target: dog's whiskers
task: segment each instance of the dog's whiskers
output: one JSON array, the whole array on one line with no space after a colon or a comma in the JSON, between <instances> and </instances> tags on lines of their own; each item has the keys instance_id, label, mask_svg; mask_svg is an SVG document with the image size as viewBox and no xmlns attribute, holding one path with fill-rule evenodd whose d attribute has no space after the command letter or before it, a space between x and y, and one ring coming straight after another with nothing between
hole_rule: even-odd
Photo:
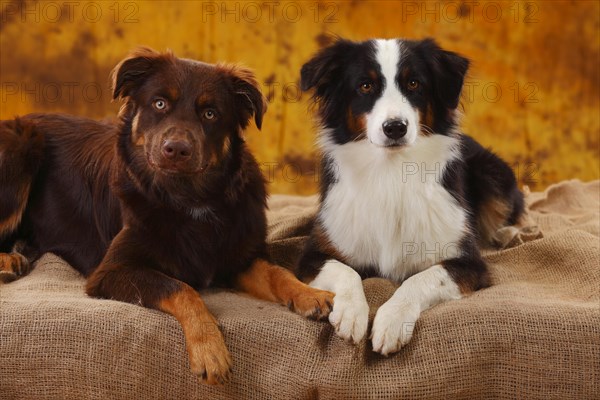
<instances>
[{"instance_id":1,"label":"dog's whiskers","mask_svg":"<svg viewBox=\"0 0 600 400\"><path fill-rule=\"evenodd\" d=\"M419 124L421 131L425 132L426 133L432 135L436 133L429 127L425 125L421 124Z\"/></svg>"},{"instance_id":2,"label":"dog's whiskers","mask_svg":"<svg viewBox=\"0 0 600 400\"><path fill-rule=\"evenodd\" d=\"M353 139L354 142L361 140L366 137L366 133L364 132L363 132Z\"/></svg>"}]
</instances>

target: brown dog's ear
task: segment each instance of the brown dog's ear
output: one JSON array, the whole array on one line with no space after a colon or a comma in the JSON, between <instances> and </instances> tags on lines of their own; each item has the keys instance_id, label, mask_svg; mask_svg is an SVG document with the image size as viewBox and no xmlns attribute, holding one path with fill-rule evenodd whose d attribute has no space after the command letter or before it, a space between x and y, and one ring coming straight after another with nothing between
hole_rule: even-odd
<instances>
[{"instance_id":1,"label":"brown dog's ear","mask_svg":"<svg viewBox=\"0 0 600 400\"><path fill-rule=\"evenodd\" d=\"M253 72L247 68L234 65L219 65L231 78L234 92L236 96L236 109L241 110L240 121L240 125L242 129L246 128L251 117L253 116L257 127L261 130L263 117L267 110L268 104L265 97L260 90L259 85Z\"/></svg>"},{"instance_id":2,"label":"brown dog's ear","mask_svg":"<svg viewBox=\"0 0 600 400\"><path fill-rule=\"evenodd\" d=\"M111 76L113 94L112 92L113 100L125 98L131 95L133 90L141 85L152 73L156 68L159 63L164 62L174 57L170 52L164 53L160 53L148 47L139 47L131 52L128 57L121 61L113 70Z\"/></svg>"}]
</instances>

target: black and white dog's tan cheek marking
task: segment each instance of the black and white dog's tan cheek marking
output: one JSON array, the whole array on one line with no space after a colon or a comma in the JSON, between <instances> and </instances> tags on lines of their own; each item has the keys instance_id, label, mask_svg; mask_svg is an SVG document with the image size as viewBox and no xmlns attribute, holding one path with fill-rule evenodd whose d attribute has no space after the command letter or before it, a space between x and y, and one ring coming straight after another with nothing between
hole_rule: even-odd
<instances>
[{"instance_id":1,"label":"black and white dog's tan cheek marking","mask_svg":"<svg viewBox=\"0 0 600 400\"><path fill-rule=\"evenodd\" d=\"M458 104L469 61L463 57L440 48L433 40L413 41L391 39L358 43L342 40L322 50L302 68L301 84L304 90L314 89L313 99L318 106L320 124L319 143L323 156L324 175L321 184L321 202L315 228L298 266L298 275L312 285L335 293L334 308L329 317L339 336L358 342L366 336L369 309L363 291L359 273L371 273L403 283L394 295L377 312L371 332L373 350L388 355L409 342L416 322L422 312L439 303L460 298L464 294L489 285L486 266L479 254L476 239L494 237L489 233L517 220L523 212L523 201L510 168L500 159L458 130ZM499 212L501 218L489 218L489 212ZM488 204L499 204L498 209L490 210Z\"/></svg>"}]
</instances>

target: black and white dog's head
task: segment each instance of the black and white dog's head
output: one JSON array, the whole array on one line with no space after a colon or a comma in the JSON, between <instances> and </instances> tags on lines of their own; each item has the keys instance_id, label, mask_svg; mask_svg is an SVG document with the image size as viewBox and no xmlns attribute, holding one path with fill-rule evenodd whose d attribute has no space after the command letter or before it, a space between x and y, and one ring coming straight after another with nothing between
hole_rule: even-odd
<instances>
[{"instance_id":1,"label":"black and white dog's head","mask_svg":"<svg viewBox=\"0 0 600 400\"><path fill-rule=\"evenodd\" d=\"M378 39L358 43L340 39L330 46L323 49L301 68L301 86L303 90L314 89L314 99L318 105L322 126L335 144L368 139L374 146L389 148L413 145L420 137L434 134L451 135L456 124L456 112L464 79L469 63L467 59L455 53L443 50L431 39L416 41L397 39L384 40Z\"/></svg>"}]
</instances>

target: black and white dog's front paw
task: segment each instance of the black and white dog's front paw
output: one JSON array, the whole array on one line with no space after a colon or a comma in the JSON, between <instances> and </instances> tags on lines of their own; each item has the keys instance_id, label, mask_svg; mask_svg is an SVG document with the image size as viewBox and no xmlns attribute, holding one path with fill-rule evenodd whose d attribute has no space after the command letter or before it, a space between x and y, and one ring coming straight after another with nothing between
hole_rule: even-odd
<instances>
[{"instance_id":1,"label":"black and white dog's front paw","mask_svg":"<svg viewBox=\"0 0 600 400\"><path fill-rule=\"evenodd\" d=\"M398 351L411 340L415 324L420 314L419 308L416 304L404 301L398 302L392 301L388 301L380 307L375 317L371 333L372 346L374 351L386 356L390 354Z\"/></svg>"},{"instance_id":2,"label":"black and white dog's front paw","mask_svg":"<svg viewBox=\"0 0 600 400\"><path fill-rule=\"evenodd\" d=\"M329 321L335 329L337 335L346 340L358 343L365 337L368 327L369 307L364 294L362 291L356 291L352 292L342 292L335 295L333 310L329 316Z\"/></svg>"},{"instance_id":3,"label":"black and white dog's front paw","mask_svg":"<svg viewBox=\"0 0 600 400\"><path fill-rule=\"evenodd\" d=\"M324 263L319 273L309 285L313 287L334 292L335 296L333 300L333 308L328 317L338 336L348 341L358 343L365 337L368 328L369 308L364 292L360 275L353 269L347 265L339 261L332 259Z\"/></svg>"}]
</instances>

